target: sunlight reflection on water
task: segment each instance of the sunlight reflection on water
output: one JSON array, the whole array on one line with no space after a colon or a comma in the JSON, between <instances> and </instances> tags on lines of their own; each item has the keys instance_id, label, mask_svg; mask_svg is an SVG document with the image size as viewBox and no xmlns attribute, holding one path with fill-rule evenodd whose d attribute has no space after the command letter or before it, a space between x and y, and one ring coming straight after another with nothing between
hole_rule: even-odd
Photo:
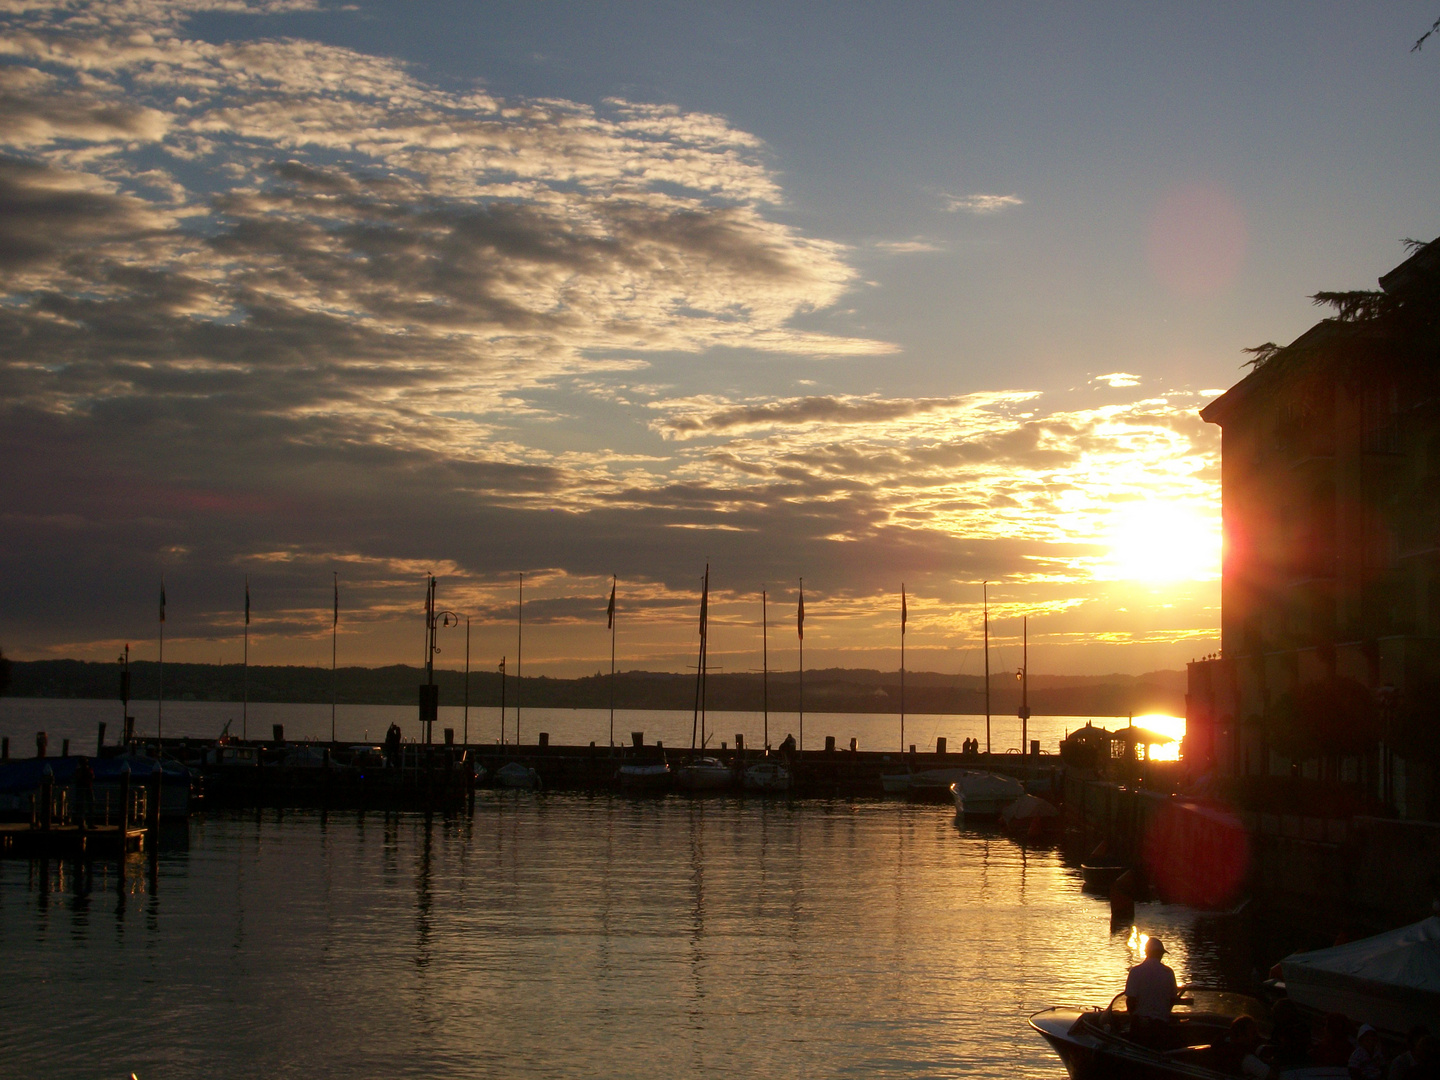
<instances>
[{"instance_id":1,"label":"sunlight reflection on water","mask_svg":"<svg viewBox=\"0 0 1440 1080\"><path fill-rule=\"evenodd\" d=\"M1026 850L999 836L962 830L945 808L868 802L780 802L484 794L471 817L281 812L213 816L193 822L188 849L163 852L152 881L143 859L130 864L123 905L115 897L115 865L98 864L91 882L69 867L0 862L0 936L11 990L0 1005L0 1058L14 1076L345 1076L559 1077L1064 1076L1057 1059L1025 1025L1029 1013L1055 1002L1101 1003L1115 994L1135 956L1133 927L1112 934L1105 903L1080 893L1078 875L1052 851ZM1185 909L1140 905L1138 932L1162 934L1180 978L1223 978L1222 953Z\"/></svg>"}]
</instances>

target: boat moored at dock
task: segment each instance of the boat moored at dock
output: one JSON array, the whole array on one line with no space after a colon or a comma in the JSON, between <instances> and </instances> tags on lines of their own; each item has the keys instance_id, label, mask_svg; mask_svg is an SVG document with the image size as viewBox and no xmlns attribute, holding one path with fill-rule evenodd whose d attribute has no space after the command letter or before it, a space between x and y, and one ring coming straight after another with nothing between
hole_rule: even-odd
<instances>
[{"instance_id":1,"label":"boat moored at dock","mask_svg":"<svg viewBox=\"0 0 1440 1080\"><path fill-rule=\"evenodd\" d=\"M1232 1049L1226 1042L1237 1017L1251 1016L1260 1034L1269 1034L1269 1025L1264 1004L1243 994L1189 986L1183 988L1170 1018L1150 1022L1142 1035L1136 1032L1126 1008L1126 995L1122 992L1105 1008L1050 1007L1031 1016L1029 1025L1057 1051L1072 1080L1219 1080L1236 1076L1241 1062L1230 1060ZM1350 1074L1345 1068L1305 1067L1281 1070L1283 1080L1347 1080Z\"/></svg>"},{"instance_id":2,"label":"boat moored at dock","mask_svg":"<svg viewBox=\"0 0 1440 1080\"><path fill-rule=\"evenodd\" d=\"M742 777L742 785L745 790L762 793L778 793L787 792L791 789L792 777L790 770L780 763L767 761L755 764L746 769Z\"/></svg>"},{"instance_id":3,"label":"boat moored at dock","mask_svg":"<svg viewBox=\"0 0 1440 1080\"><path fill-rule=\"evenodd\" d=\"M632 793L662 793L671 789L675 776L666 761L656 762L627 762L619 767L615 775L621 790Z\"/></svg>"},{"instance_id":4,"label":"boat moored at dock","mask_svg":"<svg viewBox=\"0 0 1440 1080\"><path fill-rule=\"evenodd\" d=\"M734 782L734 773L730 767L714 757L705 756L693 759L675 771L675 786L683 790L692 791L706 791L723 790L732 786Z\"/></svg>"},{"instance_id":5,"label":"boat moored at dock","mask_svg":"<svg viewBox=\"0 0 1440 1080\"><path fill-rule=\"evenodd\" d=\"M998 818L1002 811L1025 794L1024 783L1012 777L997 773L967 770L951 784L949 789L958 813L968 818Z\"/></svg>"}]
</instances>

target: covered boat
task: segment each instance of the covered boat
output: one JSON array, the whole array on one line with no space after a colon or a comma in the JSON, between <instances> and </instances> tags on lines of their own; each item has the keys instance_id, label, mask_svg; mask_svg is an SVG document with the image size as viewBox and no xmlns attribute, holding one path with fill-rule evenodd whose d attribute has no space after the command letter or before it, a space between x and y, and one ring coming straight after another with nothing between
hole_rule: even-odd
<instances>
[{"instance_id":1,"label":"covered boat","mask_svg":"<svg viewBox=\"0 0 1440 1080\"><path fill-rule=\"evenodd\" d=\"M1018 779L997 773L967 770L949 786L958 813L970 818L996 818L1007 807L1025 794L1023 785Z\"/></svg>"},{"instance_id":2,"label":"covered boat","mask_svg":"<svg viewBox=\"0 0 1440 1080\"><path fill-rule=\"evenodd\" d=\"M494 780L497 786L508 788L527 790L534 790L541 787L541 779L537 771L520 762L512 761L499 768L494 775Z\"/></svg>"},{"instance_id":3,"label":"covered boat","mask_svg":"<svg viewBox=\"0 0 1440 1080\"><path fill-rule=\"evenodd\" d=\"M718 790L730 787L734 777L731 768L714 757L705 756L694 759L676 771L675 784L682 789L691 791Z\"/></svg>"},{"instance_id":4,"label":"covered boat","mask_svg":"<svg viewBox=\"0 0 1440 1080\"><path fill-rule=\"evenodd\" d=\"M118 808L122 769L130 769L132 786L139 787L146 783L157 768L162 773L160 816L167 819L186 818L190 812L192 796L197 795L200 784L198 775L185 765L171 758L159 759L141 754L128 754L87 758L92 774L93 807L102 817L111 805ZM33 798L39 791L44 769L49 769L57 789L73 788L80 755L19 759L0 764L0 818L16 820L29 817Z\"/></svg>"},{"instance_id":5,"label":"covered boat","mask_svg":"<svg viewBox=\"0 0 1440 1080\"><path fill-rule=\"evenodd\" d=\"M657 793L667 791L671 788L674 777L668 763L663 760L659 762L634 762L621 765L617 771L616 777L620 786L623 790L635 793Z\"/></svg>"},{"instance_id":6,"label":"covered boat","mask_svg":"<svg viewBox=\"0 0 1440 1080\"><path fill-rule=\"evenodd\" d=\"M1392 1035L1400 1035L1416 1024L1435 1025L1440 1013L1440 915L1364 939L1324 949L1293 954L1280 962L1287 994L1300 1006L1322 1013L1338 1012Z\"/></svg>"},{"instance_id":7,"label":"covered boat","mask_svg":"<svg viewBox=\"0 0 1440 1080\"><path fill-rule=\"evenodd\" d=\"M1053 804L1032 794L1025 794L1008 805L1000 814L1000 825L1009 832L1034 838L1053 834L1059 830L1061 818L1060 812Z\"/></svg>"},{"instance_id":8,"label":"covered boat","mask_svg":"<svg viewBox=\"0 0 1440 1080\"><path fill-rule=\"evenodd\" d=\"M786 792L790 790L792 779L789 769L776 762L761 762L747 768L742 777L742 784L745 790L764 793Z\"/></svg>"},{"instance_id":9,"label":"covered boat","mask_svg":"<svg viewBox=\"0 0 1440 1080\"><path fill-rule=\"evenodd\" d=\"M1225 1044L1231 1025L1241 1014L1253 1017L1262 1033L1269 1032L1264 1004L1243 994L1185 986L1170 1018L1141 1041L1134 1037L1122 992L1105 1008L1057 1007L1043 1010L1031 1016L1030 1025L1058 1052L1072 1080L1218 1080L1235 1077L1234 1063L1226 1059ZM1347 1068L1308 1067L1281 1071L1282 1080L1349 1080Z\"/></svg>"}]
</instances>

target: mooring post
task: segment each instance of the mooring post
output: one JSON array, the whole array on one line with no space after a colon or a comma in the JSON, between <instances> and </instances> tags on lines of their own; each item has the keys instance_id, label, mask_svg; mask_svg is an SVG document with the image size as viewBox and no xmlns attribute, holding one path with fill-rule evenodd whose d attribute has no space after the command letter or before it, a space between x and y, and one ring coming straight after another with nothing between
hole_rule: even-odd
<instances>
[{"instance_id":1,"label":"mooring post","mask_svg":"<svg viewBox=\"0 0 1440 1080\"><path fill-rule=\"evenodd\" d=\"M53 793L54 777L52 768L47 764L42 771L40 787L40 826L42 830L47 831L51 829L53 812Z\"/></svg>"},{"instance_id":2,"label":"mooring post","mask_svg":"<svg viewBox=\"0 0 1440 1080\"><path fill-rule=\"evenodd\" d=\"M9 745L10 741L8 735L0 739L0 761L8 762L10 757L9 751L10 747Z\"/></svg>"},{"instance_id":3,"label":"mooring post","mask_svg":"<svg viewBox=\"0 0 1440 1080\"><path fill-rule=\"evenodd\" d=\"M36 748L36 758L42 758L46 757L48 745L48 737L45 731L37 731L35 738Z\"/></svg>"},{"instance_id":4,"label":"mooring post","mask_svg":"<svg viewBox=\"0 0 1440 1080\"><path fill-rule=\"evenodd\" d=\"M107 727L106 722L100 721L98 725L96 757L101 757L104 748L106 731Z\"/></svg>"},{"instance_id":5,"label":"mooring post","mask_svg":"<svg viewBox=\"0 0 1440 1080\"><path fill-rule=\"evenodd\" d=\"M62 757L69 757L69 739L65 737L62 741Z\"/></svg>"},{"instance_id":6,"label":"mooring post","mask_svg":"<svg viewBox=\"0 0 1440 1080\"><path fill-rule=\"evenodd\" d=\"M75 773L76 808L79 828L83 832L88 830L93 800L93 771L87 758L81 757L78 762Z\"/></svg>"},{"instance_id":7,"label":"mooring post","mask_svg":"<svg viewBox=\"0 0 1440 1080\"><path fill-rule=\"evenodd\" d=\"M132 776L130 766L126 764L121 767L119 775L119 834L122 856L126 849L128 831L131 813L131 786Z\"/></svg>"},{"instance_id":8,"label":"mooring post","mask_svg":"<svg viewBox=\"0 0 1440 1080\"><path fill-rule=\"evenodd\" d=\"M161 809L162 779L163 773L160 765L157 761L151 772L148 786L147 799L147 829L151 830L152 838L156 838L157 844Z\"/></svg>"}]
</instances>

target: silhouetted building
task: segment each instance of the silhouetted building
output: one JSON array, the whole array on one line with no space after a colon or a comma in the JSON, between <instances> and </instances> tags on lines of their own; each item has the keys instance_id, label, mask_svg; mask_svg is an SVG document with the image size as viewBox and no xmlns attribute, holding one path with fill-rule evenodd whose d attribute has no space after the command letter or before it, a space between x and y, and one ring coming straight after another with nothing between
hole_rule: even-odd
<instances>
[{"instance_id":1,"label":"silhouetted building","mask_svg":"<svg viewBox=\"0 0 1440 1080\"><path fill-rule=\"evenodd\" d=\"M1440 707L1440 322L1440 242L1418 247L1406 261L1381 279L1379 291L1316 295L1337 311L1288 345L1257 348L1253 372L1200 412L1203 419L1222 426L1222 499L1225 546L1222 574L1221 654L1189 665L1187 760L1208 762L1221 774L1291 774L1360 784L1405 817L1433 816Z\"/></svg>"}]
</instances>

